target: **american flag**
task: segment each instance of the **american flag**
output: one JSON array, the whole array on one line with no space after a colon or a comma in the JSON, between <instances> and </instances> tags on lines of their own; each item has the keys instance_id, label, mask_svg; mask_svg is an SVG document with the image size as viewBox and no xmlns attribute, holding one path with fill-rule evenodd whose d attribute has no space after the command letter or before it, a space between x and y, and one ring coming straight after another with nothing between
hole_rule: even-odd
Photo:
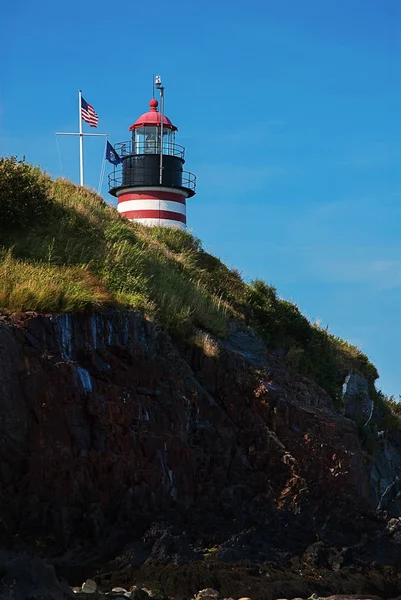
<instances>
[{"instance_id":1,"label":"american flag","mask_svg":"<svg viewBox=\"0 0 401 600\"><path fill-rule=\"evenodd\" d=\"M98 124L98 116L93 107L89 104L81 97L81 116L84 121L88 123L91 127L95 127L96 128Z\"/></svg>"}]
</instances>

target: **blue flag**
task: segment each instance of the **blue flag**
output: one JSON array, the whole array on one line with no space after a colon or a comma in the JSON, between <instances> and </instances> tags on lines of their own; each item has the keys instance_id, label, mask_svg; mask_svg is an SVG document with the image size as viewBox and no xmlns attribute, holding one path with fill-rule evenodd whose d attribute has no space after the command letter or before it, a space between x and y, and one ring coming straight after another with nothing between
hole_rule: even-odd
<instances>
[{"instance_id":1,"label":"blue flag","mask_svg":"<svg viewBox=\"0 0 401 600\"><path fill-rule=\"evenodd\" d=\"M117 165L122 162L122 160L111 144L107 141L106 154L105 158L111 163L115 165Z\"/></svg>"}]
</instances>

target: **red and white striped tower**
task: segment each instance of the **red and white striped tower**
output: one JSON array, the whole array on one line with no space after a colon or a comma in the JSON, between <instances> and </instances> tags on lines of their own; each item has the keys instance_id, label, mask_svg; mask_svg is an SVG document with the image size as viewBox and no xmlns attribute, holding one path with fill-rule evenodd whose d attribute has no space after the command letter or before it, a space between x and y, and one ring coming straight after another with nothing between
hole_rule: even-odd
<instances>
[{"instance_id":1,"label":"red and white striped tower","mask_svg":"<svg viewBox=\"0 0 401 600\"><path fill-rule=\"evenodd\" d=\"M150 226L160 226L186 228L186 199L195 195L196 176L183 170L185 148L175 143L175 133L177 129L164 114L162 94L162 113L158 109L158 101L153 98L150 102L150 110L139 117L129 129L133 133L130 141L116 144L115 148L122 161L109 177L109 192L118 198L118 211L129 219Z\"/></svg>"}]
</instances>

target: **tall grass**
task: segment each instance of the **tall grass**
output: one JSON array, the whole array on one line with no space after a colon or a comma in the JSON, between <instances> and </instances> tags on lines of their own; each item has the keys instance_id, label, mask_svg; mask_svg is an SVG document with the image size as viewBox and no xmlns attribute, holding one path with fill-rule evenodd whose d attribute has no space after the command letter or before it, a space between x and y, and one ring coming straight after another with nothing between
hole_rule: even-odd
<instances>
[{"instance_id":1,"label":"tall grass","mask_svg":"<svg viewBox=\"0 0 401 600\"><path fill-rule=\"evenodd\" d=\"M176 333L189 334L197 327L220 337L227 336L230 319L253 326L271 348L280 347L286 354L286 360L297 370L314 378L335 400L339 400L342 383L347 372L352 369L367 377L372 385L378 375L375 368L357 348L310 323L300 312L296 305L278 297L275 288L259 280L247 285L236 270L229 269L217 258L205 252L199 239L182 230L161 228L148 228L129 222L92 191L78 187L64 179L51 180L37 168L13 157L0 159L0 310L75 311L107 305L123 306L143 311Z\"/></svg>"},{"instance_id":2,"label":"tall grass","mask_svg":"<svg viewBox=\"0 0 401 600\"><path fill-rule=\"evenodd\" d=\"M0 251L0 310L7 311L39 310L48 312L63 311L81 311L90 307L97 308L111 302L111 298L103 285L86 270L76 267L59 267L41 262L37 263L14 259L11 252Z\"/></svg>"}]
</instances>

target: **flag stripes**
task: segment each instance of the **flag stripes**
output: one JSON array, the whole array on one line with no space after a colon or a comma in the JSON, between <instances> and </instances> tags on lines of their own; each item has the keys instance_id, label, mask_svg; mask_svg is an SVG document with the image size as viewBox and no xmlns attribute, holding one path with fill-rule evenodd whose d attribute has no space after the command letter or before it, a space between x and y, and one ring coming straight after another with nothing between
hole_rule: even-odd
<instances>
[{"instance_id":1,"label":"flag stripes","mask_svg":"<svg viewBox=\"0 0 401 600\"><path fill-rule=\"evenodd\" d=\"M81 97L81 116L82 120L89 124L92 127L96 128L98 124L98 116L93 107L85 101L83 97Z\"/></svg>"}]
</instances>

